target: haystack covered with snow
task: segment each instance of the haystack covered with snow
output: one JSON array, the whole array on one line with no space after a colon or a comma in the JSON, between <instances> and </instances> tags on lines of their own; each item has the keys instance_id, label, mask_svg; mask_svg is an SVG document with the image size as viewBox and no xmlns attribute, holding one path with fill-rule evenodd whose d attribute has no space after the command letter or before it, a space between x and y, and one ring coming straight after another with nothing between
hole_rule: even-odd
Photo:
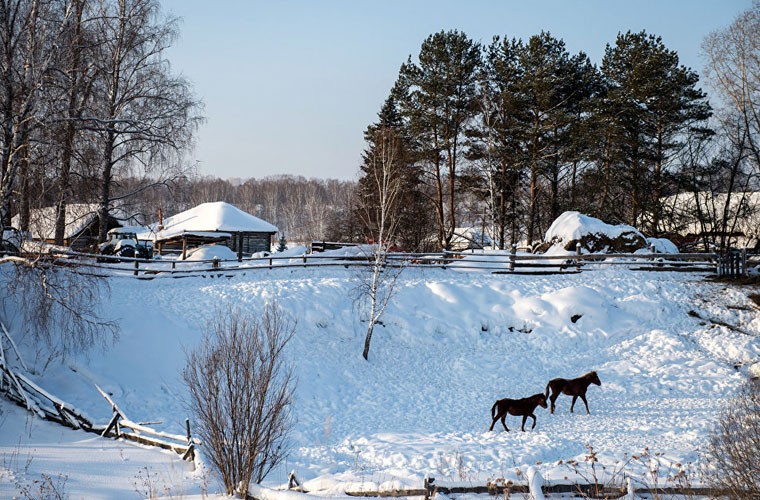
<instances>
[{"instance_id":1,"label":"haystack covered with snow","mask_svg":"<svg viewBox=\"0 0 760 500\"><path fill-rule=\"evenodd\" d=\"M185 254L188 249L211 243L222 243L238 254L251 254L263 251L270 251L273 235L278 231L277 227L226 202L208 202L167 218L153 226L150 238L154 240L156 247L161 251L173 249L180 250Z\"/></svg>"},{"instance_id":2,"label":"haystack covered with snow","mask_svg":"<svg viewBox=\"0 0 760 500\"><path fill-rule=\"evenodd\" d=\"M574 251L579 243L583 253L632 253L647 246L646 240L643 234L630 225L610 225L598 219L573 211L568 211L560 215L552 224L546 233L544 241L538 251L545 252L551 248L559 248L569 251Z\"/></svg>"}]
</instances>

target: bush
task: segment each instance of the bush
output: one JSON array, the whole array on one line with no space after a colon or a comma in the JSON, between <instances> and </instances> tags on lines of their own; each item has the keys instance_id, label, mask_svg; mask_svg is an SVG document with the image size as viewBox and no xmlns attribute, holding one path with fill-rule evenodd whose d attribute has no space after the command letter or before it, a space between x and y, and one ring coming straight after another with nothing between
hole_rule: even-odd
<instances>
[{"instance_id":1,"label":"bush","mask_svg":"<svg viewBox=\"0 0 760 500\"><path fill-rule=\"evenodd\" d=\"M200 346L188 354L183 377L189 389L191 411L195 419L198 433L210 462L218 472L228 495L237 493L245 497L250 481L260 483L272 469L282 461L286 454L287 436L292 426L290 408L292 404L293 382L292 371L284 359L284 348L294 333L295 323L287 319L281 309L274 305L268 305L258 319L234 308L218 312L210 322Z\"/></svg>"},{"instance_id":2,"label":"bush","mask_svg":"<svg viewBox=\"0 0 760 500\"><path fill-rule=\"evenodd\" d=\"M737 499L760 498L760 389L757 384L747 383L722 411L717 427L710 436L706 452L708 462L713 468L708 475L711 485L726 492L726 496Z\"/></svg>"}]
</instances>

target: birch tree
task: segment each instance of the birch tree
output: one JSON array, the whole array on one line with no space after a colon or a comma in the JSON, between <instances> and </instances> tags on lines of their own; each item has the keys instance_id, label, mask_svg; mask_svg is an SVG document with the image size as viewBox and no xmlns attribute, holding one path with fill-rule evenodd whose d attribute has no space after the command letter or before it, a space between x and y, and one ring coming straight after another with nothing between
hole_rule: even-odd
<instances>
[{"instance_id":1,"label":"birch tree","mask_svg":"<svg viewBox=\"0 0 760 500\"><path fill-rule=\"evenodd\" d=\"M0 227L10 226L10 202L24 163L23 159L28 158L31 133L41 120L41 100L44 80L48 76L55 53L55 44L51 42L57 35L55 27L50 24L51 16L48 15L52 2L43 0L0 0Z\"/></svg>"},{"instance_id":2,"label":"birch tree","mask_svg":"<svg viewBox=\"0 0 760 500\"><path fill-rule=\"evenodd\" d=\"M367 360L375 325L379 322L394 293L396 282L402 268L391 269L387 267L389 249L394 243L398 226L399 201L404 187L403 158L403 146L398 130L386 125L381 125L375 128L371 127L369 133L370 145L364 156L364 169L366 173L363 184L365 195L361 208L365 228L371 236L372 253L370 255L371 265L361 279L359 286L360 299L366 301L368 310L367 320L368 324L362 356Z\"/></svg>"},{"instance_id":3,"label":"birch tree","mask_svg":"<svg viewBox=\"0 0 760 500\"><path fill-rule=\"evenodd\" d=\"M95 99L96 110L89 127L99 135L100 154L98 214L101 221L99 239L104 241L107 227L105 221L115 197L114 182L117 175L139 171L154 174L181 166L180 156L184 148L190 145L193 133L202 119L199 115L200 103L193 97L189 82L180 76L173 75L164 54L177 35L176 20L163 18L160 14L159 5L156 0L100 0L97 12L99 18L98 47L96 54L98 83ZM122 193L119 197L124 198L131 193Z\"/></svg>"}]
</instances>

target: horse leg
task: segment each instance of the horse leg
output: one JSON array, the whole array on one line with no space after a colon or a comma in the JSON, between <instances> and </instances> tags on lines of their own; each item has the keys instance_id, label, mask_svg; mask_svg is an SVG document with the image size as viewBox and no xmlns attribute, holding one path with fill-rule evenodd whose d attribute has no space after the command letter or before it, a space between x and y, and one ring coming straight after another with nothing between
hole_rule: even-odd
<instances>
[{"instance_id":1,"label":"horse leg","mask_svg":"<svg viewBox=\"0 0 760 500\"><path fill-rule=\"evenodd\" d=\"M530 414L529 416L533 419L533 423L532 424L531 429L534 429L536 425L536 418L534 414Z\"/></svg>"},{"instance_id":2,"label":"horse leg","mask_svg":"<svg viewBox=\"0 0 760 500\"><path fill-rule=\"evenodd\" d=\"M555 410L555 403L560 393L558 392L553 392L550 398L551 407L550 408L550 413L553 414Z\"/></svg>"},{"instance_id":3,"label":"horse leg","mask_svg":"<svg viewBox=\"0 0 760 500\"><path fill-rule=\"evenodd\" d=\"M587 401L585 395L586 394L580 394L580 396L585 405L588 416L590 413Z\"/></svg>"},{"instance_id":4,"label":"horse leg","mask_svg":"<svg viewBox=\"0 0 760 500\"><path fill-rule=\"evenodd\" d=\"M527 419L527 415L523 415L522 418L521 432L525 432L524 427L524 425Z\"/></svg>"},{"instance_id":5,"label":"horse leg","mask_svg":"<svg viewBox=\"0 0 760 500\"><path fill-rule=\"evenodd\" d=\"M501 422L506 432L509 432L509 430L506 425L505 423L505 419L507 415L508 412L505 412L501 417Z\"/></svg>"},{"instance_id":6,"label":"horse leg","mask_svg":"<svg viewBox=\"0 0 760 500\"><path fill-rule=\"evenodd\" d=\"M494 417L490 426L488 430L491 431L492 431L495 424L498 421L499 417L498 415Z\"/></svg>"},{"instance_id":7,"label":"horse leg","mask_svg":"<svg viewBox=\"0 0 760 500\"><path fill-rule=\"evenodd\" d=\"M573 411L574 405L578 397L578 395L573 395L573 396L570 408L570 412L573 413Z\"/></svg>"}]
</instances>

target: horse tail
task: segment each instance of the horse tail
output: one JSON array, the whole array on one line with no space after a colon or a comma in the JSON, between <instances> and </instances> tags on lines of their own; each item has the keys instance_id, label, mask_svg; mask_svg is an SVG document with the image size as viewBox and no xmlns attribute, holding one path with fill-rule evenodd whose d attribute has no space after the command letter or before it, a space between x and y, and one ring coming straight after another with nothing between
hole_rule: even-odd
<instances>
[{"instance_id":1,"label":"horse tail","mask_svg":"<svg viewBox=\"0 0 760 500\"><path fill-rule=\"evenodd\" d=\"M545 397L549 398L549 394L551 385L551 380L549 383L548 381L545 391Z\"/></svg>"},{"instance_id":2,"label":"horse tail","mask_svg":"<svg viewBox=\"0 0 760 500\"><path fill-rule=\"evenodd\" d=\"M496 401L492 407L491 412L492 419L495 418L496 413L496 409L498 405L498 401Z\"/></svg>"}]
</instances>

